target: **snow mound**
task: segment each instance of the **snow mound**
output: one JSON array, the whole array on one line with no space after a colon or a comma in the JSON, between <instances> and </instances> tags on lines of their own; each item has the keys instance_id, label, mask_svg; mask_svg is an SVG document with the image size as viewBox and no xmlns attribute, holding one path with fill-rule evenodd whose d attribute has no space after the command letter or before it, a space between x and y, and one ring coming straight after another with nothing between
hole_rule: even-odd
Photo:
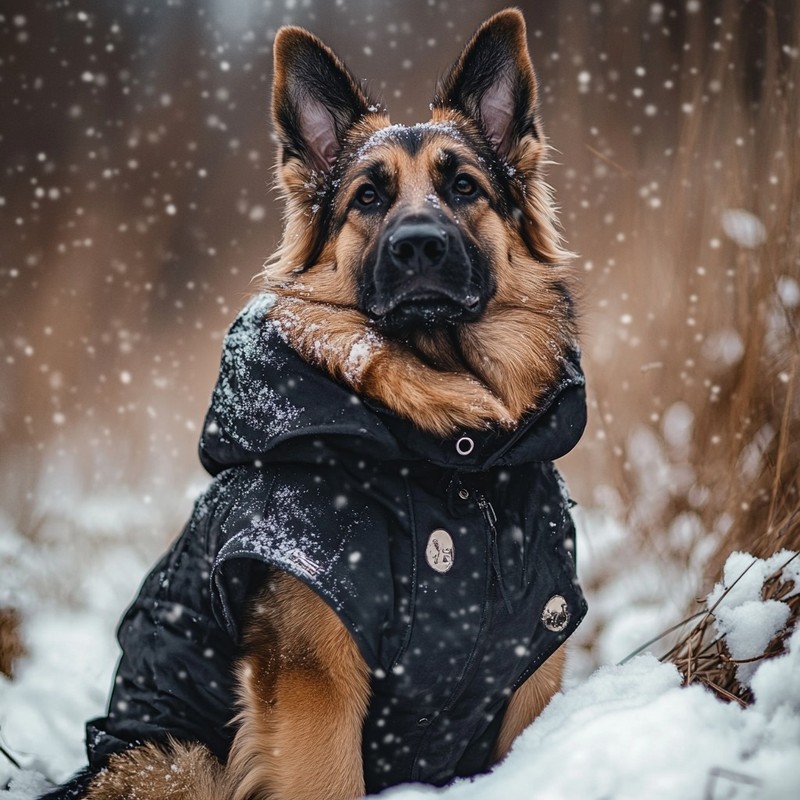
<instances>
[{"instance_id":1,"label":"snow mound","mask_svg":"<svg viewBox=\"0 0 800 800\"><path fill-rule=\"evenodd\" d=\"M760 664L752 681L756 700L748 709L725 703L699 685L684 688L674 666L661 663L651 655L641 656L622 666L601 668L583 684L554 698L543 714L519 737L507 759L493 773L440 790L416 786L397 787L380 796L393 800L413 800L432 796L455 800L484 800L489 797L513 800L584 800L591 798L682 800L696 798L732 797L765 800L786 800L796 797L800 778L800 686L796 678L800 669L800 632L794 633L787 654Z\"/></svg>"},{"instance_id":2,"label":"snow mound","mask_svg":"<svg viewBox=\"0 0 800 800\"><path fill-rule=\"evenodd\" d=\"M714 625L717 635L723 638L731 656L736 661L741 661L736 670L737 681L749 687L759 665L757 659L764 655L770 642L785 629L790 618L791 608L785 601L800 593L800 556L784 549L767 559L760 559L743 552L734 552L728 557L723 572L723 580L716 585L706 599L707 609L714 615ZM782 582L793 583L793 588L780 600L764 598L764 585L774 574L780 574Z\"/></svg>"},{"instance_id":3,"label":"snow mound","mask_svg":"<svg viewBox=\"0 0 800 800\"><path fill-rule=\"evenodd\" d=\"M40 774L34 771L19 771L11 780L7 790L5 791L0 790L0 796L5 800L29 800L37 797L46 791L50 786L49 782Z\"/></svg>"}]
</instances>

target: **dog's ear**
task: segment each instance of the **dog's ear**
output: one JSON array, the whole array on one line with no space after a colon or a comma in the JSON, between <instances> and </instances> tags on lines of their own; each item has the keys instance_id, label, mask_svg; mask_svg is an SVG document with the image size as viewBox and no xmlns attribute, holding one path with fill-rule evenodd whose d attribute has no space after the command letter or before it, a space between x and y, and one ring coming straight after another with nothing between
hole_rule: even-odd
<instances>
[{"instance_id":1,"label":"dog's ear","mask_svg":"<svg viewBox=\"0 0 800 800\"><path fill-rule=\"evenodd\" d=\"M525 23L522 15L517 9L507 9L496 14L483 23L464 49L460 57L439 82L433 106L454 108L478 122L487 138L502 157L507 158L526 135L537 138L536 119L536 80L527 47Z\"/></svg>"},{"instance_id":2,"label":"dog's ear","mask_svg":"<svg viewBox=\"0 0 800 800\"><path fill-rule=\"evenodd\" d=\"M370 109L370 100L338 57L317 38L304 29L296 27L283 27L277 32L274 44L273 116L281 148L280 160L284 164L292 158L298 159L311 171L327 172L334 162L349 128Z\"/></svg>"}]
</instances>

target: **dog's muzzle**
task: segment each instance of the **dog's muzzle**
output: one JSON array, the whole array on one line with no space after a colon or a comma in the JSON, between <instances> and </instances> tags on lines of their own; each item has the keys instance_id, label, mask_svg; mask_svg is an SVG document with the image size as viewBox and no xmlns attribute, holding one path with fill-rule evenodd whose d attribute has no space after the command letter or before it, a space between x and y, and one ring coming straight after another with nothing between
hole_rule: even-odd
<instances>
[{"instance_id":1,"label":"dog's muzzle","mask_svg":"<svg viewBox=\"0 0 800 800\"><path fill-rule=\"evenodd\" d=\"M382 327L391 329L425 327L474 319L481 313L483 305L478 283L475 279L473 265L460 233L453 224L428 217L411 217L399 221L384 232L374 270L372 291L367 304L367 312Z\"/></svg>"}]
</instances>

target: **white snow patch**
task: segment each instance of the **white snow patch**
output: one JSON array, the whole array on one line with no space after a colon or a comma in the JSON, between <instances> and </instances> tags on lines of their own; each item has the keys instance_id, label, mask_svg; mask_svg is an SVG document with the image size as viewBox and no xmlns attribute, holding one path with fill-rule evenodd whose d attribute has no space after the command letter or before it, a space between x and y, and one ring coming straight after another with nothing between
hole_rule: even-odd
<instances>
[{"instance_id":1,"label":"white snow patch","mask_svg":"<svg viewBox=\"0 0 800 800\"><path fill-rule=\"evenodd\" d=\"M788 309L793 309L800 306L800 285L792 276L783 275L778 278L777 283L777 290L781 303Z\"/></svg>"},{"instance_id":2,"label":"white snow patch","mask_svg":"<svg viewBox=\"0 0 800 800\"><path fill-rule=\"evenodd\" d=\"M718 634L724 637L729 651L733 660L742 661L758 658L763 655L769 643L785 626L789 618L790 608L786 603L774 600L748 601L737 607L718 609L715 620L715 627ZM748 683L757 666L753 663L742 663L737 668L737 678L742 683Z\"/></svg>"},{"instance_id":3,"label":"white snow patch","mask_svg":"<svg viewBox=\"0 0 800 800\"><path fill-rule=\"evenodd\" d=\"M119 650L112 632L124 605L124 601L104 615L50 608L35 616L25 625L25 643L30 656L22 661L14 682L0 676L0 728L4 744L22 766L42 773L55 780L64 780L85 763L85 752L83 740L85 722L104 713ZM0 753L0 786L14 773ZM0 798L7 799L0 791Z\"/></svg>"},{"instance_id":4,"label":"white snow patch","mask_svg":"<svg viewBox=\"0 0 800 800\"><path fill-rule=\"evenodd\" d=\"M30 800L38 797L51 787L50 783L46 780L44 776L35 771L19 771L11 777L7 791L0 790L0 796L5 800ZM0 767L0 781L2 781L2 770Z\"/></svg>"},{"instance_id":5,"label":"white snow patch","mask_svg":"<svg viewBox=\"0 0 800 800\"><path fill-rule=\"evenodd\" d=\"M361 377L362 373L374 355L381 349L383 342L382 338L371 330L360 336L352 346L345 362L344 377L351 385L357 384Z\"/></svg>"},{"instance_id":6,"label":"white snow patch","mask_svg":"<svg viewBox=\"0 0 800 800\"><path fill-rule=\"evenodd\" d=\"M770 641L784 629L789 619L790 609L786 602L763 598L763 589L765 581L782 568L782 579L794 582L794 587L789 596L796 594L800 589L798 576L800 557L785 549L766 559L760 559L743 552L734 552L728 557L723 572L723 579L708 595L706 605L714 615L717 634L723 637L732 658L737 661L745 661L737 666L737 678L743 685L749 685L760 664L755 660L763 655Z\"/></svg>"},{"instance_id":7,"label":"white snow patch","mask_svg":"<svg viewBox=\"0 0 800 800\"><path fill-rule=\"evenodd\" d=\"M794 738L796 742L800 742L800 682L797 678L800 674L800 630L796 630L789 640L786 653L777 658L765 661L761 664L751 682L751 687L755 697L755 706L763 714L771 716L781 716L785 727L793 727L795 732ZM790 712L794 717L793 721L789 719Z\"/></svg>"},{"instance_id":8,"label":"white snow patch","mask_svg":"<svg viewBox=\"0 0 800 800\"><path fill-rule=\"evenodd\" d=\"M795 796L800 777L800 691L796 677L800 662L800 636L795 635L790 654L762 665L755 678L756 701L748 710L722 702L702 687L681 688L678 671L650 656L639 657L624 666L601 668L583 684L555 697L537 720L518 738L508 758L493 773L440 790L415 786L399 787L380 795L391 800L412 800L433 796L456 800L481 800L498 797L508 800L579 800L607 798L618 800L709 798L733 797L754 800L786 800Z\"/></svg>"},{"instance_id":9,"label":"white snow patch","mask_svg":"<svg viewBox=\"0 0 800 800\"><path fill-rule=\"evenodd\" d=\"M730 328L724 328L711 333L703 343L702 352L705 358L710 361L717 362L726 367L734 365L740 361L744 353L744 345L738 332Z\"/></svg>"},{"instance_id":10,"label":"white snow patch","mask_svg":"<svg viewBox=\"0 0 800 800\"><path fill-rule=\"evenodd\" d=\"M721 215L721 224L726 235L733 241L743 247L752 249L758 247L766 241L766 230L761 220L750 212L743 209L725 209Z\"/></svg>"}]
</instances>

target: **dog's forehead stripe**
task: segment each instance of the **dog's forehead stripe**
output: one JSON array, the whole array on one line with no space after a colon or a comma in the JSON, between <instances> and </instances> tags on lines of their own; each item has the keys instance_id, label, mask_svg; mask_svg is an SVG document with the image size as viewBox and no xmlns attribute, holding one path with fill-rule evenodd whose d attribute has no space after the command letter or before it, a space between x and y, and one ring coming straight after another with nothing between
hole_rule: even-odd
<instances>
[{"instance_id":1,"label":"dog's forehead stripe","mask_svg":"<svg viewBox=\"0 0 800 800\"><path fill-rule=\"evenodd\" d=\"M355 154L356 160L364 159L376 148L385 144L397 144L411 155L415 155L426 140L438 135L445 135L462 144L470 145L462 131L454 124L447 122L427 122L409 126L397 124L382 128L374 132L360 146Z\"/></svg>"}]
</instances>

